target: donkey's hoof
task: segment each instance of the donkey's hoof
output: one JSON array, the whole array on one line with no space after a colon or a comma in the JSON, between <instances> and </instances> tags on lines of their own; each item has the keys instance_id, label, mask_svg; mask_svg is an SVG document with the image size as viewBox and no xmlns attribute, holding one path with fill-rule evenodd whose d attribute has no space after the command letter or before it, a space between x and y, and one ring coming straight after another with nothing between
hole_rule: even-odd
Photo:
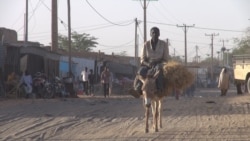
<instances>
[{"instance_id":1,"label":"donkey's hoof","mask_svg":"<svg viewBox=\"0 0 250 141\"><path fill-rule=\"evenodd\" d=\"M149 129L145 129L145 133L148 133L149 131Z\"/></svg>"}]
</instances>

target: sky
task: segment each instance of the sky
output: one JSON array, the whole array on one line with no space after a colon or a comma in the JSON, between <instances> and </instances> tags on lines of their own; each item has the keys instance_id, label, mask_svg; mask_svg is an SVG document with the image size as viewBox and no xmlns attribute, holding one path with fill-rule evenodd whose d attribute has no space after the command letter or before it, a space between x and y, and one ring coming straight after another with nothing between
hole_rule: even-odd
<instances>
[{"instance_id":1,"label":"sky","mask_svg":"<svg viewBox=\"0 0 250 141\"><path fill-rule=\"evenodd\" d=\"M213 53L214 57L218 57L217 51L221 50L224 41L224 45L230 52L233 48L237 47L233 41L234 38L242 38L245 34L246 28L250 26L250 0L152 0L147 2L147 41L150 37L149 30L156 25L160 30L160 39L164 40L169 39L170 43L169 51L171 56L179 56L184 59L184 31L183 27L177 27L177 25L181 26L185 25L190 26L187 31L187 55L188 61L192 61L196 55L200 56L201 60L206 58L211 55L211 36L206 35L216 34L219 36L214 36L214 44ZM139 40L139 53L143 43L144 28L143 9L143 1L137 0L71 0L71 30L80 33L86 33L97 38L98 44L94 51L100 50L106 54L119 54L125 51L128 56L135 56L135 19L139 20L139 25L137 29ZM51 41L51 0L28 0L29 4L28 37L29 41L39 42L45 45L50 45ZM18 40L24 40L24 26L25 0L0 0L0 27L16 30L18 34ZM58 30L59 34L68 35L68 23L67 0L58 0Z\"/></svg>"}]
</instances>

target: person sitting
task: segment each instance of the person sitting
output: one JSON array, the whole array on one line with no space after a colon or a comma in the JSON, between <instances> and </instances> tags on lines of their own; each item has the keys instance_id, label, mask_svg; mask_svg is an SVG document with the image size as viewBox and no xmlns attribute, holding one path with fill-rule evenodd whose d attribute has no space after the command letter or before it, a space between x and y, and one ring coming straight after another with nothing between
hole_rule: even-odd
<instances>
[{"instance_id":1,"label":"person sitting","mask_svg":"<svg viewBox=\"0 0 250 141\"><path fill-rule=\"evenodd\" d=\"M13 72L8 75L7 82L6 83L7 85L6 88L7 86L6 90L9 91L15 87L16 85L17 87L18 82L18 78L15 72Z\"/></svg>"},{"instance_id":2,"label":"person sitting","mask_svg":"<svg viewBox=\"0 0 250 141\"><path fill-rule=\"evenodd\" d=\"M24 86L25 91L26 95L25 97L28 98L29 96L32 92L32 77L27 70L26 70L21 78L20 83L23 87Z\"/></svg>"},{"instance_id":3,"label":"person sitting","mask_svg":"<svg viewBox=\"0 0 250 141\"><path fill-rule=\"evenodd\" d=\"M163 90L163 72L162 70L163 66L163 62L167 62L169 59L169 53L168 42L166 42L162 40L159 39L160 33L160 31L158 27L152 27L150 31L151 40L145 42L143 48L142 47L141 59L140 61L141 65L137 73L137 74L142 76L143 77L147 77L145 76L149 73L154 73L158 71L160 71L160 73L157 79L156 80L156 84L158 92ZM135 81L134 85L134 89L130 90L130 94L135 97L138 98L142 93L141 89L142 85L142 82L136 77L134 81Z\"/></svg>"}]
</instances>

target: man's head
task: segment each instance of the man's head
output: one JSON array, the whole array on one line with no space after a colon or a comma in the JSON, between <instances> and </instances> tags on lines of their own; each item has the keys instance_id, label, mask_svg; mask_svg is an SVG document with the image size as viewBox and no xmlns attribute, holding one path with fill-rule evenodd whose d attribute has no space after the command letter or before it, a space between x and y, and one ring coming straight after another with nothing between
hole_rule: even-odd
<instances>
[{"instance_id":1,"label":"man's head","mask_svg":"<svg viewBox=\"0 0 250 141\"><path fill-rule=\"evenodd\" d=\"M153 41L154 40L158 40L158 39L160 35L160 31L158 27L152 27L150 31L150 35Z\"/></svg>"}]
</instances>

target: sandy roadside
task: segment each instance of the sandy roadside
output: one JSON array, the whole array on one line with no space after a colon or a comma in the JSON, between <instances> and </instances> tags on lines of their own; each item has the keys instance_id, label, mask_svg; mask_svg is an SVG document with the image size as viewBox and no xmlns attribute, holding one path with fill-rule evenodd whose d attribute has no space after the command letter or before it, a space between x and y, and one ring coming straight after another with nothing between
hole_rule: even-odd
<instances>
[{"instance_id":1,"label":"sandy roadside","mask_svg":"<svg viewBox=\"0 0 250 141\"><path fill-rule=\"evenodd\" d=\"M108 140L120 141L127 140L136 140L140 141L149 140L169 140L173 141L186 140L194 141L209 140L213 141L216 140L250 140L250 95L246 94L237 97L235 89L231 89L226 97L219 97L219 89L200 89L195 92L195 96L191 98L181 96L178 101L173 97L168 97L164 99L163 112L163 128L155 133L151 128L148 134L144 134L144 110L141 99L137 99L125 94L119 95L117 94L105 99L102 95L97 95L93 97L87 96L81 96L81 98L53 99L46 100L40 99L30 100L32 99L18 99L0 100L0 140L26 140L38 140L59 141L94 140L99 141Z\"/></svg>"}]
</instances>

